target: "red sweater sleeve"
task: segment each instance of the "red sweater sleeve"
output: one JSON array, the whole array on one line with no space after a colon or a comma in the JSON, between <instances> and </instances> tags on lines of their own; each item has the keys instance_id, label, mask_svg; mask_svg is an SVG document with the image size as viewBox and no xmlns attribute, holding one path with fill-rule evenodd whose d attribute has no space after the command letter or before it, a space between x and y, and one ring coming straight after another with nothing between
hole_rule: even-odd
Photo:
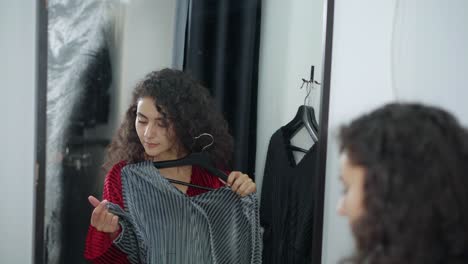
<instances>
[{"instance_id":1,"label":"red sweater sleeve","mask_svg":"<svg viewBox=\"0 0 468 264\"><path fill-rule=\"evenodd\" d=\"M84 254L85 258L93 263L105 264L109 263L116 264L125 263L125 264L129 263L126 254L121 251L114 245L108 233L101 232L90 225L88 231ZM107 200L124 208L122 194L121 171L125 164L126 163L122 161L113 166L106 176L104 183L103 196L102 198Z\"/></svg>"}]
</instances>

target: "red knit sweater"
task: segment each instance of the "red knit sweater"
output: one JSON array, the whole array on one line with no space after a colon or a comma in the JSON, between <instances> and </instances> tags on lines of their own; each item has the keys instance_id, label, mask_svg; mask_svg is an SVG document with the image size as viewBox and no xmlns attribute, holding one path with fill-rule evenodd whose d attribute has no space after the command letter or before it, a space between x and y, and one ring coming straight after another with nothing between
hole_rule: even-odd
<instances>
[{"instance_id":1,"label":"red knit sweater","mask_svg":"<svg viewBox=\"0 0 468 264\"><path fill-rule=\"evenodd\" d=\"M125 263L129 263L126 254L119 250L112 242L108 233L98 231L90 225L87 236L84 255L86 259L91 261L94 263L101 263L105 264L110 263L114 264ZM113 166L106 176L104 184L103 199L116 204L125 209L122 194L121 171L126 163L122 161ZM192 170L191 183L197 185L204 186L216 189L221 187L224 185L218 178L199 168L193 165ZM187 190L187 196L194 196L206 192L205 190L189 187Z\"/></svg>"}]
</instances>

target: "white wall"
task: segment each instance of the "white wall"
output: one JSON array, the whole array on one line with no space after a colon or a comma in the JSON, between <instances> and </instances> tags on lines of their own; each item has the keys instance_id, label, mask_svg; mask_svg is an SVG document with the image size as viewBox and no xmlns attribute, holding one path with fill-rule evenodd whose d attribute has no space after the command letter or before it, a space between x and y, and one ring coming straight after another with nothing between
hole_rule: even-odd
<instances>
[{"instance_id":1,"label":"white wall","mask_svg":"<svg viewBox=\"0 0 468 264\"><path fill-rule=\"evenodd\" d=\"M391 60L391 43L393 15L395 1L360 0L356 1L337 0L335 4L335 15L333 44L329 114L329 127L327 156L324 218L322 263L337 263L343 256L347 256L353 251L353 242L347 221L336 214L336 205L342 189L339 179L339 170L337 133L339 126L362 113L395 99L391 84L391 74L390 70Z\"/></svg>"},{"instance_id":2,"label":"white wall","mask_svg":"<svg viewBox=\"0 0 468 264\"><path fill-rule=\"evenodd\" d=\"M139 1L128 1L118 23L117 30L121 45L116 47L120 52L120 56L116 62L118 64L116 85L118 90L117 94L116 103L113 107L112 113L118 115L110 118L116 119L118 124L130 103L131 97L131 93L136 83L144 77L148 72L172 66L176 7L176 1L166 0L141 0Z\"/></svg>"},{"instance_id":3,"label":"white wall","mask_svg":"<svg viewBox=\"0 0 468 264\"><path fill-rule=\"evenodd\" d=\"M262 2L262 14L259 65L258 103L257 121L256 176L257 188L260 194L268 145L271 135L278 129L290 121L295 115L299 106L304 103L306 92L304 87L301 91L302 78L309 79L311 65L315 65L315 79L321 82L322 62L322 21L323 5L322 1L296 0L287 1L279 0L267 0ZM320 86L313 90L307 103L316 109L317 122L319 115Z\"/></svg>"},{"instance_id":4,"label":"white wall","mask_svg":"<svg viewBox=\"0 0 468 264\"><path fill-rule=\"evenodd\" d=\"M0 206L0 255L1 263L19 264L32 262L33 236L33 185L35 154L35 124L36 104L35 100L36 80L36 1L0 1L0 58L2 58L0 65L0 113L2 113L2 120L0 132L0 184L2 199Z\"/></svg>"},{"instance_id":5,"label":"white wall","mask_svg":"<svg viewBox=\"0 0 468 264\"><path fill-rule=\"evenodd\" d=\"M452 0L448 1L432 0L412 0L410 1L398 1L395 17L395 23L392 54L393 62L392 66L394 85L398 99L409 101L417 100L443 107L453 112L465 126L468 126L468 13L468 0Z\"/></svg>"},{"instance_id":6,"label":"white wall","mask_svg":"<svg viewBox=\"0 0 468 264\"><path fill-rule=\"evenodd\" d=\"M322 263L335 263L344 256L349 255L353 249L353 242L347 221L336 215L336 204L340 195L341 187L338 179L339 173L338 153L336 135L338 127L361 114L394 100L423 102L441 106L453 112L466 126L468 122L467 86L468 58L468 2L463 0L442 1L434 0L377 1L367 0L348 1L344 0L336 0L333 47L333 57L329 121L329 137L327 159Z\"/></svg>"}]
</instances>

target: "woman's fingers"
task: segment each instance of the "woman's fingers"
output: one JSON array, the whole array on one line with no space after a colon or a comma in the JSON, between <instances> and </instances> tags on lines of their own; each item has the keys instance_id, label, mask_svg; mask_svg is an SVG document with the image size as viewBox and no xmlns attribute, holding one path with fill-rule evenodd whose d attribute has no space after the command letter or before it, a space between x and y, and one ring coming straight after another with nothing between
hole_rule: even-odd
<instances>
[{"instance_id":1,"label":"woman's fingers","mask_svg":"<svg viewBox=\"0 0 468 264\"><path fill-rule=\"evenodd\" d=\"M118 216L115 215L112 217L111 224L110 223L112 230L111 232L113 232L117 231L119 227L118 224L118 220L119 220Z\"/></svg>"},{"instance_id":2,"label":"woman's fingers","mask_svg":"<svg viewBox=\"0 0 468 264\"><path fill-rule=\"evenodd\" d=\"M107 206L106 208L107 201L105 200L103 200L95 209L97 213L98 216L97 221L97 228L99 231L103 231L105 225L105 221L107 214Z\"/></svg>"},{"instance_id":3,"label":"woman's fingers","mask_svg":"<svg viewBox=\"0 0 468 264\"><path fill-rule=\"evenodd\" d=\"M249 178L248 178L240 185L236 192L243 197L251 193L253 188L254 189L255 189L255 185L251 179Z\"/></svg>"},{"instance_id":4,"label":"woman's fingers","mask_svg":"<svg viewBox=\"0 0 468 264\"><path fill-rule=\"evenodd\" d=\"M105 215L104 219L102 223L102 227L103 231L107 232L110 228L111 222L114 215L111 213L107 212L103 215Z\"/></svg>"},{"instance_id":5,"label":"woman's fingers","mask_svg":"<svg viewBox=\"0 0 468 264\"><path fill-rule=\"evenodd\" d=\"M107 200L100 201L93 196L89 196L88 199L89 201L95 208L92 213L91 220L91 225L99 231L109 233L113 233L119 229L118 222L119 217L111 213L107 209Z\"/></svg>"},{"instance_id":6,"label":"woman's fingers","mask_svg":"<svg viewBox=\"0 0 468 264\"><path fill-rule=\"evenodd\" d=\"M92 213L91 220L91 225L97 229L98 231L102 231L103 228L105 223L106 216L108 212L107 211L106 205L107 201L106 200L102 200L95 208Z\"/></svg>"},{"instance_id":7,"label":"woman's fingers","mask_svg":"<svg viewBox=\"0 0 468 264\"><path fill-rule=\"evenodd\" d=\"M243 197L244 197L250 194L255 192L256 190L256 184L252 182L252 184L249 184L249 185L246 190L241 193L240 195Z\"/></svg>"},{"instance_id":8,"label":"woman's fingers","mask_svg":"<svg viewBox=\"0 0 468 264\"><path fill-rule=\"evenodd\" d=\"M88 200L95 208L92 213L91 220L91 224L94 228L95 227L98 225L96 224L100 216L99 213L103 210L101 209L97 210L97 206L98 208L101 202L98 199L93 196L89 196L88 199Z\"/></svg>"},{"instance_id":9,"label":"woman's fingers","mask_svg":"<svg viewBox=\"0 0 468 264\"><path fill-rule=\"evenodd\" d=\"M93 211L92 213L91 220L91 224L92 226L97 228L100 217L101 217L102 207L101 208L99 204Z\"/></svg>"},{"instance_id":10,"label":"woman's fingers","mask_svg":"<svg viewBox=\"0 0 468 264\"><path fill-rule=\"evenodd\" d=\"M243 182L245 180L242 173L238 172L232 172L229 177L228 179L228 183L231 187L232 191L237 192L237 190Z\"/></svg>"},{"instance_id":11,"label":"woman's fingers","mask_svg":"<svg viewBox=\"0 0 468 264\"><path fill-rule=\"evenodd\" d=\"M97 207L100 203L100 201L98 199L93 196L89 196L88 199L88 201L94 206L92 207Z\"/></svg>"},{"instance_id":12,"label":"woman's fingers","mask_svg":"<svg viewBox=\"0 0 468 264\"><path fill-rule=\"evenodd\" d=\"M112 233L116 231L116 226L113 222L115 217L118 217L111 213L108 213L107 211L106 215L105 220L102 227L102 231L105 232Z\"/></svg>"},{"instance_id":13,"label":"woman's fingers","mask_svg":"<svg viewBox=\"0 0 468 264\"><path fill-rule=\"evenodd\" d=\"M228 177L228 182L226 183L230 186L232 186L234 182L237 178L241 176L241 173L237 171L234 171L230 173Z\"/></svg>"},{"instance_id":14,"label":"woman's fingers","mask_svg":"<svg viewBox=\"0 0 468 264\"><path fill-rule=\"evenodd\" d=\"M256 186L255 184L249 176L240 172L233 172L229 175L228 179L228 183L231 187L232 190L242 196L245 196L249 194L254 192L256 190Z\"/></svg>"}]
</instances>

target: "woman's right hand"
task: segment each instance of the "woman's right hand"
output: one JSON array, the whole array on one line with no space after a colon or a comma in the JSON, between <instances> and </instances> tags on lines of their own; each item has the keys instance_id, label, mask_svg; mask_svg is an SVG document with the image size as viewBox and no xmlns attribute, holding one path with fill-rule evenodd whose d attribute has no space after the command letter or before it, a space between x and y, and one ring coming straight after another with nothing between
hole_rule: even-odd
<instances>
[{"instance_id":1,"label":"woman's right hand","mask_svg":"<svg viewBox=\"0 0 468 264\"><path fill-rule=\"evenodd\" d=\"M88 199L91 204L95 207L92 213L91 220L91 225L97 229L97 230L102 232L109 233L112 239L116 237L118 232L120 228L118 222L118 216L111 213L107 210L106 206L107 200L100 201L96 198L92 196L89 196Z\"/></svg>"}]
</instances>

